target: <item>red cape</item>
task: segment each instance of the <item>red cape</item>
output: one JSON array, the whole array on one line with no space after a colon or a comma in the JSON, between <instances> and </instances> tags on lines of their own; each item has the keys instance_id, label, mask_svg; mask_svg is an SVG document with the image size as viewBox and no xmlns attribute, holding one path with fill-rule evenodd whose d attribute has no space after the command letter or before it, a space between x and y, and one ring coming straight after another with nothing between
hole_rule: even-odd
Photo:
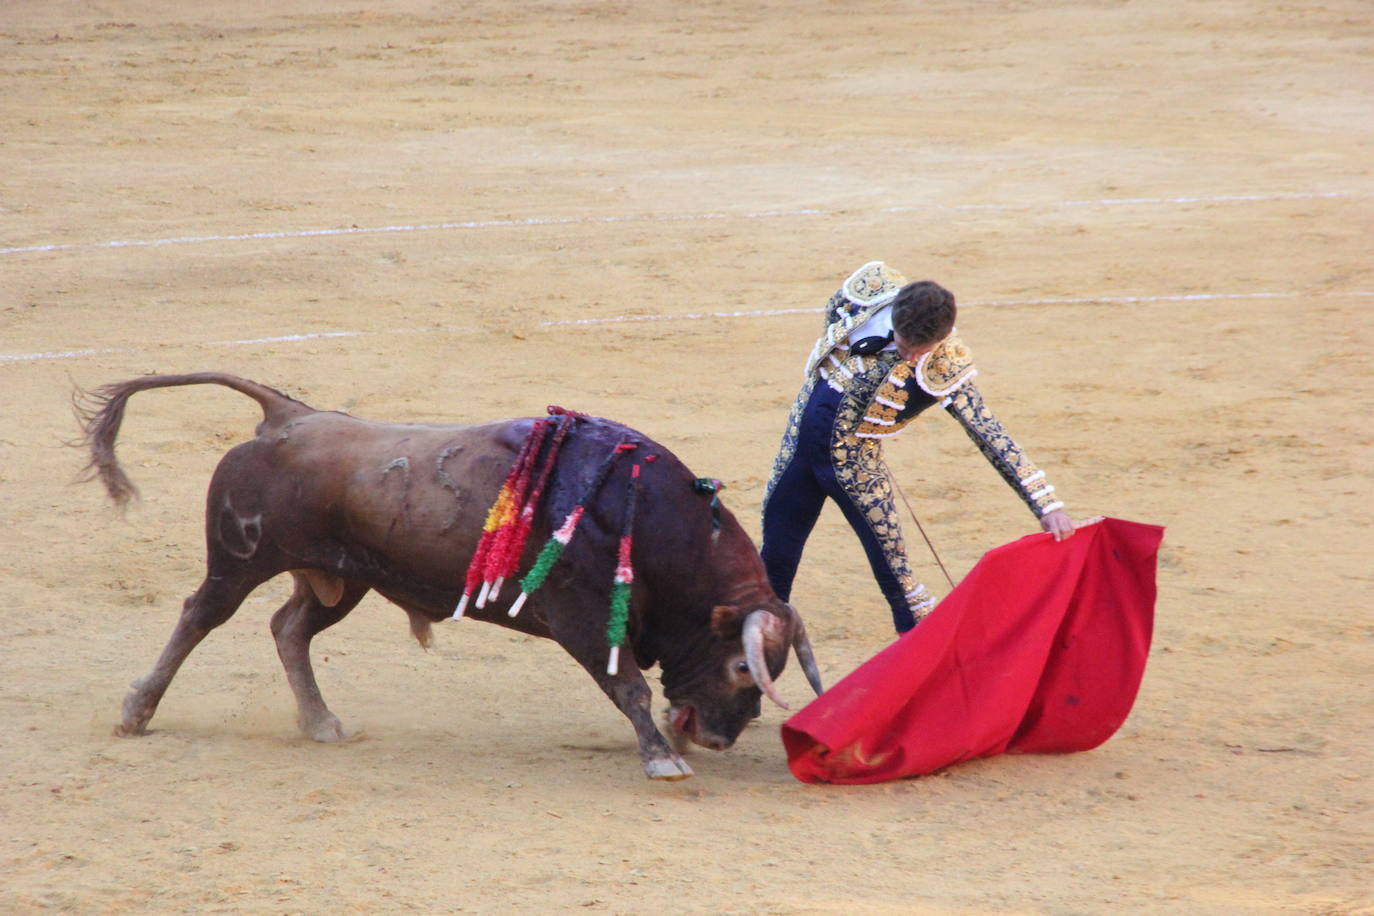
<instances>
[{"instance_id":1,"label":"red cape","mask_svg":"<svg viewBox=\"0 0 1374 916\"><path fill-rule=\"evenodd\" d=\"M1110 519L1082 528L1065 542L1055 542L1050 534L1035 534L990 551L922 623L790 718L781 728L792 774L804 782L870 783L925 774L961 761L1007 752L1050 753L1089 750L1112 736L1129 714L1143 675L1152 632L1157 551L1163 535L1162 527Z\"/></svg>"}]
</instances>

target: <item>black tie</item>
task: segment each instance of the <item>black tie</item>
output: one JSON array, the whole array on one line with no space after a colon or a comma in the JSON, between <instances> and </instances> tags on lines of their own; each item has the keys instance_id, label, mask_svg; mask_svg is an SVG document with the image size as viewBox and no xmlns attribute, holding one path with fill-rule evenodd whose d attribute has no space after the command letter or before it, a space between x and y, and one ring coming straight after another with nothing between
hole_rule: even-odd
<instances>
[{"instance_id":1,"label":"black tie","mask_svg":"<svg viewBox=\"0 0 1374 916\"><path fill-rule=\"evenodd\" d=\"M857 341L850 347L851 353L863 356L868 356L878 353L894 340L893 331L884 336L871 336L863 338Z\"/></svg>"}]
</instances>

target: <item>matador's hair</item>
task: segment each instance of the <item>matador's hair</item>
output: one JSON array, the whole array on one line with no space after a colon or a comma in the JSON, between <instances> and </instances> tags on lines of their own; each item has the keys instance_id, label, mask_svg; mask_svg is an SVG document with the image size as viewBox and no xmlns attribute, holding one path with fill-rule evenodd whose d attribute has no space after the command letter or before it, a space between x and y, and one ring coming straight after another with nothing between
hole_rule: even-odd
<instances>
[{"instance_id":1,"label":"matador's hair","mask_svg":"<svg viewBox=\"0 0 1374 916\"><path fill-rule=\"evenodd\" d=\"M952 293L933 281L919 281L908 284L900 289L893 301L892 316L894 329L909 345L922 346L944 340L953 330L957 312L955 297Z\"/></svg>"}]
</instances>

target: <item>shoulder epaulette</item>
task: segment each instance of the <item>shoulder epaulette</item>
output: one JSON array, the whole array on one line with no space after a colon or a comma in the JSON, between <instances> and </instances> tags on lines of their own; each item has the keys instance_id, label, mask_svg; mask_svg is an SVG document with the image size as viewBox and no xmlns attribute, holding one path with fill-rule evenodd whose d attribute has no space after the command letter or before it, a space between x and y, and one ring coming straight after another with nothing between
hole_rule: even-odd
<instances>
[{"instance_id":1,"label":"shoulder epaulette","mask_svg":"<svg viewBox=\"0 0 1374 916\"><path fill-rule=\"evenodd\" d=\"M902 274L881 261L873 261L864 265L847 278L841 288L841 292L849 301L862 308L869 308L889 302L906 283L906 279Z\"/></svg>"},{"instance_id":2,"label":"shoulder epaulette","mask_svg":"<svg viewBox=\"0 0 1374 916\"><path fill-rule=\"evenodd\" d=\"M977 374L969 348L957 337L951 335L922 357L916 367L915 378L922 390L935 397L945 397L955 391Z\"/></svg>"}]
</instances>

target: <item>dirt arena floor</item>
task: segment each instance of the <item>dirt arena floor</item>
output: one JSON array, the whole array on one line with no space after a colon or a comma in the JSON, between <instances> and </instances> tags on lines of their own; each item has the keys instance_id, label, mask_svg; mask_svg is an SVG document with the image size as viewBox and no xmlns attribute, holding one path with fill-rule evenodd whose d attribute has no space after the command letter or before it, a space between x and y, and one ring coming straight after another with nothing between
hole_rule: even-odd
<instances>
[{"instance_id":1,"label":"dirt arena floor","mask_svg":"<svg viewBox=\"0 0 1374 916\"><path fill-rule=\"evenodd\" d=\"M282 0L7 0L0 21L0 911L98 913L656 912L766 914L1374 913L1374 624L1370 614L1374 526L1374 263L1374 9L1365 1L1159 0L725 3ZM694 779L660 784L643 778L629 725L559 648L478 623L442 625L429 653L408 636L404 613L374 597L314 643L325 698L359 737L335 746L305 740L266 625L288 583L269 582L191 657L142 740L111 737L128 681L148 670L202 571L201 502L211 469L228 446L251 436L259 410L240 396L210 387L144 394L133 400L120 453L145 498L121 520L96 485L77 485L70 390L155 372L224 369L278 386L314 404L372 418L456 422L540 413L549 402L623 419L673 448L699 473L727 480L726 500L755 537L764 481L825 300L849 271L874 258L955 289L987 399L1080 516L1104 514L1167 526L1152 660L1134 713L1114 739L1089 754L981 760L921 779L862 788L801 785L787 771L774 707L727 753L693 752ZM1035 530L1035 522L949 419L933 411L891 444L888 459L956 577L988 549ZM794 594L830 683L888 644L891 624L844 520L826 510ZM808 691L794 666L779 684L796 707ZM912 551L928 583L941 581L928 554Z\"/></svg>"}]
</instances>

